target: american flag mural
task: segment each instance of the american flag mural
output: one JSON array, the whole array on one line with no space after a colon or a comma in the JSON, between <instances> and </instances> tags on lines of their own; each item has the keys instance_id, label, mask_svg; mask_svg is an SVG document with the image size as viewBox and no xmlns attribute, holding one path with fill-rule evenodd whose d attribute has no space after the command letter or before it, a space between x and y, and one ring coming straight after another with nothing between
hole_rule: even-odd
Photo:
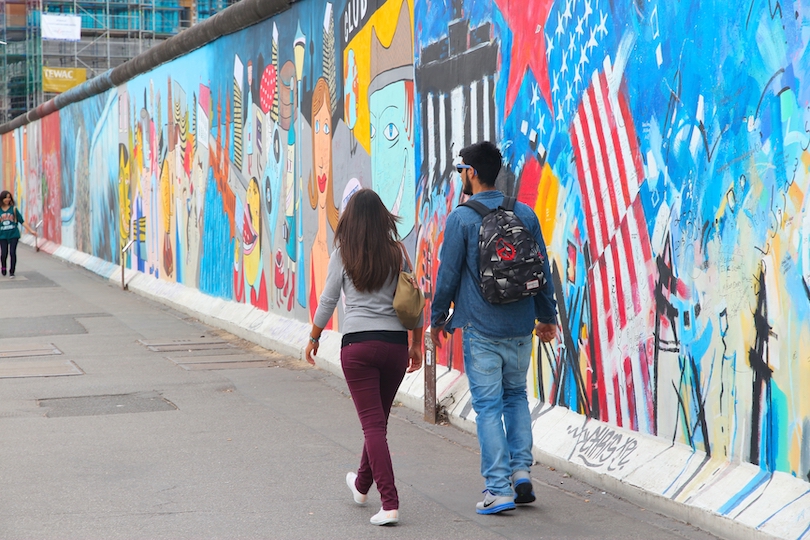
<instances>
[{"instance_id":1,"label":"american flag mural","mask_svg":"<svg viewBox=\"0 0 810 540\"><path fill-rule=\"evenodd\" d=\"M642 202L639 193L644 174L636 131L623 80L623 65L629 43L617 41L610 31L612 21L607 6L591 0L581 1L556 2L546 20L544 36L549 69L554 122L558 130L567 132L574 157L576 184L580 191L586 247L587 305L585 318L590 346L587 350L590 369L588 396L596 396L589 408L592 416L623 426L651 433L655 432L653 343L654 321L654 280L651 268L654 263ZM614 50L619 63L611 59L609 50Z\"/></svg>"},{"instance_id":2,"label":"american flag mural","mask_svg":"<svg viewBox=\"0 0 810 540\"><path fill-rule=\"evenodd\" d=\"M601 417L619 425L653 432L652 373L653 305L652 253L639 194L639 179L643 176L633 119L628 113L626 97L621 90L621 76L613 71L610 60L606 58L603 71L595 72L579 103L570 128L570 135L576 158L576 170L583 201L591 265L588 271L592 327L591 338L594 342L596 379Z\"/></svg>"}]
</instances>

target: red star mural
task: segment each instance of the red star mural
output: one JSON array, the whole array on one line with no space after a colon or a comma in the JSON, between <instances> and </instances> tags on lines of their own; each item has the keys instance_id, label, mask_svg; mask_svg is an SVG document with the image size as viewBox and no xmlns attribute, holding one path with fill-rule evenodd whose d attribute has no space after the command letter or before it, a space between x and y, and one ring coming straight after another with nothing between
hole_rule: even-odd
<instances>
[{"instance_id":1,"label":"red star mural","mask_svg":"<svg viewBox=\"0 0 810 540\"><path fill-rule=\"evenodd\" d=\"M547 62L545 34L544 29L553 0L495 0L513 34L509 77L507 89L505 108L505 118L509 115L520 88L527 69L531 69L539 84L540 90L549 108L553 113L553 108Z\"/></svg>"}]
</instances>

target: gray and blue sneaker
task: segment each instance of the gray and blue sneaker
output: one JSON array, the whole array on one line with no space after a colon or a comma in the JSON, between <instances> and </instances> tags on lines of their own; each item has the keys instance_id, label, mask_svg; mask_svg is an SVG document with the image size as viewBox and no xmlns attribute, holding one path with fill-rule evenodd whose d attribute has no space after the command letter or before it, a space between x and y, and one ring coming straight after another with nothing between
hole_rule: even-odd
<instances>
[{"instance_id":1,"label":"gray and blue sneaker","mask_svg":"<svg viewBox=\"0 0 810 540\"><path fill-rule=\"evenodd\" d=\"M510 496L500 496L494 494L488 490L484 490L485 497L482 501L476 504L476 512L479 514L483 514L488 515L516 509L514 498Z\"/></svg>"},{"instance_id":2,"label":"gray and blue sneaker","mask_svg":"<svg viewBox=\"0 0 810 540\"><path fill-rule=\"evenodd\" d=\"M516 494L514 502L518 504L526 504L534 502L536 498L530 476L529 471L515 471L512 476L513 488Z\"/></svg>"}]
</instances>

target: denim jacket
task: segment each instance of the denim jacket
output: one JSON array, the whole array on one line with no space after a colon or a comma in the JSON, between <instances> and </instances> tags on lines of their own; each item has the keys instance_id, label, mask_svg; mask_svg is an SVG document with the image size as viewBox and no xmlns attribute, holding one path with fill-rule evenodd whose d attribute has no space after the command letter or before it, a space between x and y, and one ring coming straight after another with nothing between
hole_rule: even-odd
<instances>
[{"instance_id":1,"label":"denim jacket","mask_svg":"<svg viewBox=\"0 0 810 540\"><path fill-rule=\"evenodd\" d=\"M444 328L448 331L470 325L481 334L493 337L518 337L532 334L536 320L546 323L556 323L557 310L546 247L536 214L528 205L517 202L514 211L527 229L537 240L545 260L546 287L539 294L508 304L491 304L483 296L479 287L479 234L482 218L474 209L461 205L450 213L445 223L444 238L440 253L440 264L431 309L431 327L438 327L447 321ZM504 195L498 190L479 192L471 198L493 209L502 203ZM451 319L446 321L452 301L454 309Z\"/></svg>"}]
</instances>

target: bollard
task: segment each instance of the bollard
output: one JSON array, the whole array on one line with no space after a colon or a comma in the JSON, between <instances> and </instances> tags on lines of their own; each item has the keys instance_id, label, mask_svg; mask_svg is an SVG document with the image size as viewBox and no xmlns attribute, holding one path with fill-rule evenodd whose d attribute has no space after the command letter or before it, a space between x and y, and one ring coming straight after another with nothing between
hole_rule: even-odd
<instances>
[{"instance_id":1,"label":"bollard","mask_svg":"<svg viewBox=\"0 0 810 540\"><path fill-rule=\"evenodd\" d=\"M436 358L435 351L435 347L431 338L431 330L429 327L425 334L424 380L424 420L432 424L436 424L438 420L438 413L436 389L436 367L435 362Z\"/></svg>"},{"instance_id":2,"label":"bollard","mask_svg":"<svg viewBox=\"0 0 810 540\"><path fill-rule=\"evenodd\" d=\"M135 240L131 239L122 250L121 255L121 276L122 290L129 290L125 282L125 256L127 252Z\"/></svg>"}]
</instances>

